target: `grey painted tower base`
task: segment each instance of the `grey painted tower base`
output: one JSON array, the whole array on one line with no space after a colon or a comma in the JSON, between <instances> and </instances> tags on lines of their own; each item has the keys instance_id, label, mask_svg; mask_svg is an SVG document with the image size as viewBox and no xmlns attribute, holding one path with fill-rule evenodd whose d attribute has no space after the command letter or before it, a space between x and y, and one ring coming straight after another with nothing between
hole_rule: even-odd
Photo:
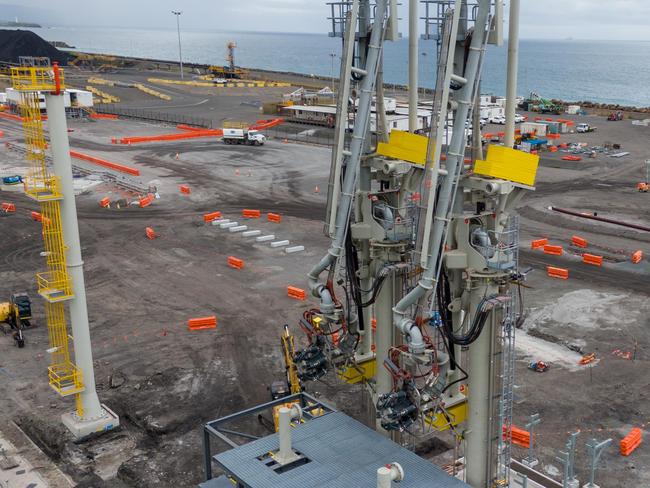
<instances>
[{"instance_id":1,"label":"grey painted tower base","mask_svg":"<svg viewBox=\"0 0 650 488\"><path fill-rule=\"evenodd\" d=\"M95 419L82 419L74 412L62 414L61 418L62 422L70 431L76 440L83 439L93 434L98 434L112 430L116 428L120 425L119 417L112 411L106 405L102 404L102 415Z\"/></svg>"}]
</instances>

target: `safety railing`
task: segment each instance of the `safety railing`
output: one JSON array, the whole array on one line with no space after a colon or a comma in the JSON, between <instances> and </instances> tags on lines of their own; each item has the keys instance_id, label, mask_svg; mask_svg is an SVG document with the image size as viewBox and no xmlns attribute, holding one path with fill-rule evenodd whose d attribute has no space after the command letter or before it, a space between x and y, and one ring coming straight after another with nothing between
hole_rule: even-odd
<instances>
[{"instance_id":1,"label":"safety railing","mask_svg":"<svg viewBox=\"0 0 650 488\"><path fill-rule=\"evenodd\" d=\"M57 87L52 67L12 67L11 72L13 88L19 91L54 91ZM64 88L64 79L63 70L59 70L59 88Z\"/></svg>"},{"instance_id":2,"label":"safety railing","mask_svg":"<svg viewBox=\"0 0 650 488\"><path fill-rule=\"evenodd\" d=\"M415 227L417 212L417 207L414 201L402 207L392 206L380 200L373 203L372 214L375 221L384 229L387 241L397 242L412 239L415 234Z\"/></svg>"},{"instance_id":3,"label":"safety railing","mask_svg":"<svg viewBox=\"0 0 650 488\"><path fill-rule=\"evenodd\" d=\"M66 362L53 365L48 368L49 384L57 393L63 397L77 394L84 391L82 371L77 366L70 362Z\"/></svg>"},{"instance_id":4,"label":"safety railing","mask_svg":"<svg viewBox=\"0 0 650 488\"><path fill-rule=\"evenodd\" d=\"M37 273L38 293L51 302L56 302L66 300L73 298L71 282L66 272L50 271L49 272Z\"/></svg>"}]
</instances>

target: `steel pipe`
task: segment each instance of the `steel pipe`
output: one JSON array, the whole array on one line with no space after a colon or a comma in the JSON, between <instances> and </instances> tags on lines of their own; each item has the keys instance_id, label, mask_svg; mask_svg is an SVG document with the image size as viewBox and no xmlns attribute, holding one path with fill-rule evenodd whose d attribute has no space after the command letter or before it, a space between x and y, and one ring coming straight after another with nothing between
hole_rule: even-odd
<instances>
[{"instance_id":1,"label":"steel pipe","mask_svg":"<svg viewBox=\"0 0 650 488\"><path fill-rule=\"evenodd\" d=\"M582 213L560 208L551 206L550 205L549 210L550 210L569 215L582 218L598 221L611 224L625 227L646 232L650 232L650 227L632 223L624 222L616 220L589 214Z\"/></svg>"}]
</instances>

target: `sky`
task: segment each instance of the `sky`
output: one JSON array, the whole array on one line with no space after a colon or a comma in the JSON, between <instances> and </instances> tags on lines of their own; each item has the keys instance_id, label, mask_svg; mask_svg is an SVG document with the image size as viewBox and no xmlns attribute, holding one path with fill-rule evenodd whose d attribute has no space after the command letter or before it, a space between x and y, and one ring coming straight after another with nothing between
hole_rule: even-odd
<instances>
[{"instance_id":1,"label":"sky","mask_svg":"<svg viewBox=\"0 0 650 488\"><path fill-rule=\"evenodd\" d=\"M158 29L168 29L176 26L171 10L183 10L181 20L183 28L224 31L254 31L327 33L329 9L325 4L327 0L94 0L57 0L55 11L46 0L22 0L11 6L9 0L0 5L0 19L12 20L16 14L20 20L30 20L49 25L82 25ZM535 39L567 39L638 40L650 41L650 0L521 0L521 37ZM406 19L402 18L400 30L405 37L407 33ZM405 17L407 0L400 0L402 12L400 16Z\"/></svg>"}]
</instances>

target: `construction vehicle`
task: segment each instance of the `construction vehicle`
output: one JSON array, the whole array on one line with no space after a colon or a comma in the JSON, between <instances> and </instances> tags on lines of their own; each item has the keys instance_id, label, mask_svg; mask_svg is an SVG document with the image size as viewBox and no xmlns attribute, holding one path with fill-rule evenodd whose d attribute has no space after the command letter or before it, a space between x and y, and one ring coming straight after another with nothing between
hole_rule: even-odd
<instances>
[{"instance_id":1,"label":"construction vehicle","mask_svg":"<svg viewBox=\"0 0 650 488\"><path fill-rule=\"evenodd\" d=\"M581 133L585 133L594 132L597 128L586 123L581 123L576 126L576 132Z\"/></svg>"},{"instance_id":2,"label":"construction vehicle","mask_svg":"<svg viewBox=\"0 0 650 488\"><path fill-rule=\"evenodd\" d=\"M524 101L522 105L524 109L534 112L538 112L544 114L552 114L559 115L563 113L565 107L550 100L544 98L532 91L528 99Z\"/></svg>"},{"instance_id":3,"label":"construction vehicle","mask_svg":"<svg viewBox=\"0 0 650 488\"><path fill-rule=\"evenodd\" d=\"M223 128L223 139L224 143L229 144L261 145L264 145L266 138L263 134L256 130L243 129L239 128Z\"/></svg>"},{"instance_id":4,"label":"construction vehicle","mask_svg":"<svg viewBox=\"0 0 650 488\"><path fill-rule=\"evenodd\" d=\"M22 349L25 343L23 333L24 327L30 327L32 318L31 311L31 302L29 296L25 293L15 293L10 296L9 302L0 303L0 322L5 322L9 324L11 328L15 331L13 335L15 345Z\"/></svg>"},{"instance_id":5,"label":"construction vehicle","mask_svg":"<svg viewBox=\"0 0 650 488\"><path fill-rule=\"evenodd\" d=\"M649 190L649 184L646 182L639 182L637 185L637 191L647 193Z\"/></svg>"},{"instance_id":6,"label":"construction vehicle","mask_svg":"<svg viewBox=\"0 0 650 488\"><path fill-rule=\"evenodd\" d=\"M3 177L1 182L5 185L16 185L22 183L23 183L22 177L18 175Z\"/></svg>"},{"instance_id":7,"label":"construction vehicle","mask_svg":"<svg viewBox=\"0 0 650 488\"><path fill-rule=\"evenodd\" d=\"M243 78L246 72L235 65L234 52L236 45L235 41L231 41L226 44L228 54L226 57L227 65L221 66L210 66L209 69L210 73L216 78L233 79L239 79Z\"/></svg>"},{"instance_id":8,"label":"construction vehicle","mask_svg":"<svg viewBox=\"0 0 650 488\"><path fill-rule=\"evenodd\" d=\"M609 114L609 115L607 118L608 121L619 121L623 120L623 114L621 111L617 111Z\"/></svg>"},{"instance_id":9,"label":"construction vehicle","mask_svg":"<svg viewBox=\"0 0 650 488\"><path fill-rule=\"evenodd\" d=\"M304 390L299 377L294 359L295 353L294 338L290 333L288 325L285 324L283 333L281 337L281 343L283 356L285 367L285 379L274 381L271 385L270 389L272 399L274 400L298 393Z\"/></svg>"}]
</instances>

